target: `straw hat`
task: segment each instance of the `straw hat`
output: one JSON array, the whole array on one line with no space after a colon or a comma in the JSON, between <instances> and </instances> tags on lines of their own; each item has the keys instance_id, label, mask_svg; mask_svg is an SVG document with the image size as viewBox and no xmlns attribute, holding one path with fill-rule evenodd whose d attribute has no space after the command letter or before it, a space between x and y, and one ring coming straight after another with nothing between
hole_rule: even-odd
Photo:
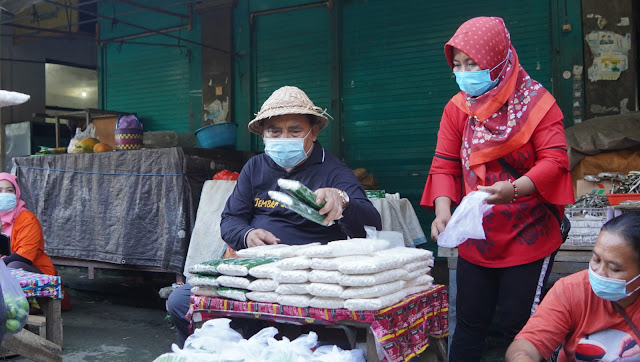
<instances>
[{"instance_id":1,"label":"straw hat","mask_svg":"<svg viewBox=\"0 0 640 362\"><path fill-rule=\"evenodd\" d=\"M264 103L254 119L248 124L248 129L252 132L258 135L262 135L263 120L271 117L288 114L308 114L314 116L315 120L314 123L319 125L319 130L324 129L328 124L328 120L327 116L331 117L326 111L314 105L305 92L298 88L293 86L284 86L273 92L272 94Z\"/></svg>"}]
</instances>

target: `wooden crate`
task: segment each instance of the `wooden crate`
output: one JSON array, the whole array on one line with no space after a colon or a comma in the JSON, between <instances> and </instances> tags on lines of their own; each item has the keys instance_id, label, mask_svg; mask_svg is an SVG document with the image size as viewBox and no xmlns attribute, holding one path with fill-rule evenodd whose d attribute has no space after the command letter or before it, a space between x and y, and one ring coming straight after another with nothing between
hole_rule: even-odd
<instances>
[{"instance_id":1,"label":"wooden crate","mask_svg":"<svg viewBox=\"0 0 640 362\"><path fill-rule=\"evenodd\" d=\"M30 314L24 327L31 332L37 334L43 338L46 338L46 319L44 316L32 315ZM16 356L17 354L1 346L0 351L0 358L4 358L9 357Z\"/></svg>"}]
</instances>

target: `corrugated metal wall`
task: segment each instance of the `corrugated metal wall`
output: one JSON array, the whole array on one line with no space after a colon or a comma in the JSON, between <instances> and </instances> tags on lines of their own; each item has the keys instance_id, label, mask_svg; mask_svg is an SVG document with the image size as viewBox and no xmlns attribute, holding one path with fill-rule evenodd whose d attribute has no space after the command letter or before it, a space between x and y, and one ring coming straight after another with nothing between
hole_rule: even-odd
<instances>
[{"instance_id":1,"label":"corrugated metal wall","mask_svg":"<svg viewBox=\"0 0 640 362\"><path fill-rule=\"evenodd\" d=\"M146 130L170 130L178 132L191 132L200 127L202 123L201 76L201 46L156 34L118 42L107 43L99 49L101 68L100 88L102 92L101 108L112 110L137 113ZM100 41L145 33L146 30L125 24L127 22L151 29L161 29L177 27L188 23L187 19L142 9L115 1L100 1L97 6L100 14L122 20L121 22L104 19L100 20ZM168 32L169 34L200 42L200 31L199 16L194 15L192 30L184 29ZM173 2L144 0L139 3L160 8L181 14L188 14L188 7L183 4L177 5Z\"/></svg>"}]
</instances>

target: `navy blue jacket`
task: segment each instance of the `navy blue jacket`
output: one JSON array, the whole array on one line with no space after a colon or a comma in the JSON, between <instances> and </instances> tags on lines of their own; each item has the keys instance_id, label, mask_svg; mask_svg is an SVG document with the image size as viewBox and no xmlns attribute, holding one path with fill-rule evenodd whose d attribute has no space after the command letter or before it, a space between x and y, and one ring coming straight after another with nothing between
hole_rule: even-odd
<instances>
[{"instance_id":1,"label":"navy blue jacket","mask_svg":"<svg viewBox=\"0 0 640 362\"><path fill-rule=\"evenodd\" d=\"M246 248L245 237L250 230L260 228L267 230L280 239L282 244L305 244L317 241L323 243L348 237L365 237L364 226L373 226L381 230L381 219L378 212L366 196L363 187L348 167L334 156L328 152L316 141L310 157L301 165L288 172L274 162L269 156L264 153L253 157L243 167L234 190L228 199L221 217L221 234L224 241L235 250ZM345 191L349 195L350 203L343 212L343 217L330 227L323 226L306 219L269 198L268 190L282 191L276 183L279 178L298 180L313 191L320 188L331 187Z\"/></svg>"}]
</instances>

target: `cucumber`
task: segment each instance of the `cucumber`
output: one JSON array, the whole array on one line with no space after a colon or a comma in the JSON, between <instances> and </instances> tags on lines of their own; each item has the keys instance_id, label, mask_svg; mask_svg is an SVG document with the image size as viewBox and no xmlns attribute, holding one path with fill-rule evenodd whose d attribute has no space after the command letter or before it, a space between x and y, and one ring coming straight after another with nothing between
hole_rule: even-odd
<instances>
[{"instance_id":1,"label":"cucumber","mask_svg":"<svg viewBox=\"0 0 640 362\"><path fill-rule=\"evenodd\" d=\"M283 179L279 179L278 182L279 187L288 193L292 196L302 201L309 206L319 211L324 206L326 202L323 201L320 205L316 203L316 194L299 181L295 180Z\"/></svg>"},{"instance_id":2,"label":"cucumber","mask_svg":"<svg viewBox=\"0 0 640 362\"><path fill-rule=\"evenodd\" d=\"M329 223L329 225L324 225L323 222L325 217L319 214L318 211L309 206L303 202L296 198L281 192L275 191L269 191L268 193L269 197L278 202L283 206L295 212L301 216L307 219L317 223L324 226L329 226L333 225L333 222Z\"/></svg>"}]
</instances>

